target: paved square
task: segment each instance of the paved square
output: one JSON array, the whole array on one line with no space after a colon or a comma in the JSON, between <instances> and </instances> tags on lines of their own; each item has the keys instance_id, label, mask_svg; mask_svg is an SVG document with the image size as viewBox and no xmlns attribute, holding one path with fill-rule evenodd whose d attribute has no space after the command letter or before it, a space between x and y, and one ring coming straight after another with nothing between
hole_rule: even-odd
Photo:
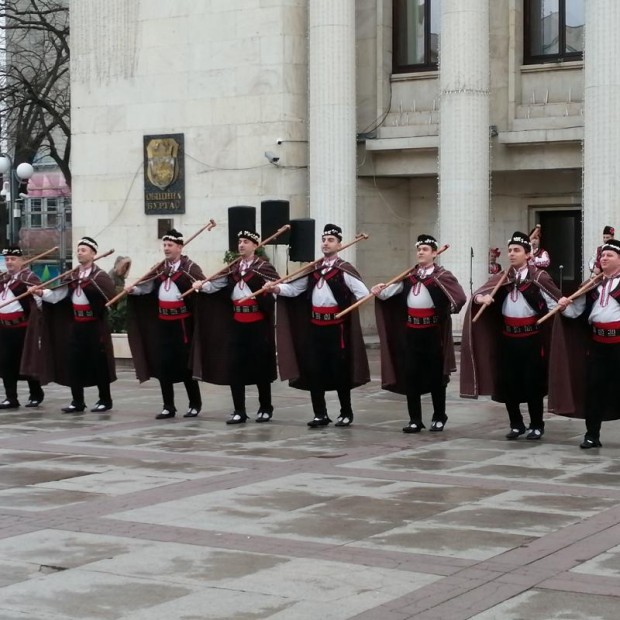
<instances>
[{"instance_id":1,"label":"paved square","mask_svg":"<svg viewBox=\"0 0 620 620\"><path fill-rule=\"evenodd\" d=\"M603 450L579 451L583 422L548 416L544 440L506 442L507 417L503 407L487 400L459 400L456 376L449 388L447 429L442 433L402 434L406 416L404 399L379 389L377 350L370 350L374 382L354 391L355 424L350 428L307 429L310 416L309 395L274 384L275 417L270 424L225 425L231 401L227 388L203 385L204 411L197 419L153 420L161 405L157 383L138 385L131 371L123 371L113 388L114 410L106 414L60 414L68 396L66 388L50 385L42 408L0 413L0 620L134 620L275 619L475 620L617 620L620 590L620 423L603 425ZM181 386L176 387L180 413L187 402ZM424 399L425 422L431 421L430 400ZM247 400L252 411L257 395L250 387ZM338 415L334 394L329 394L332 417Z\"/></svg>"}]
</instances>

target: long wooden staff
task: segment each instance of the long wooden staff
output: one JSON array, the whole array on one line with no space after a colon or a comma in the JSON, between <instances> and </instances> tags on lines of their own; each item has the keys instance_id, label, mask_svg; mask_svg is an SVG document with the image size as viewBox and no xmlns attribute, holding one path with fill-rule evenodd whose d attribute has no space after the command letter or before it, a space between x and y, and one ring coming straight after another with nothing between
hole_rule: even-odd
<instances>
[{"instance_id":1,"label":"long wooden staff","mask_svg":"<svg viewBox=\"0 0 620 620\"><path fill-rule=\"evenodd\" d=\"M302 267L294 272L269 283L269 286L277 285L288 280L292 280L304 272L312 270L316 265L324 260L323 255L320 258ZM360 233L356 235L355 239L341 247L338 251L340 252L362 240L368 239L370 237L365 233ZM253 298L263 293L267 290L267 286L265 286L255 292L240 300L242 302Z\"/></svg>"},{"instance_id":2,"label":"long wooden staff","mask_svg":"<svg viewBox=\"0 0 620 620\"><path fill-rule=\"evenodd\" d=\"M574 293L567 298L568 300L572 301L577 298L586 293L597 286L599 282L602 278L604 274L602 272L589 280L583 285ZM537 321L537 325L541 324L554 315L564 309L558 305L552 310L542 317Z\"/></svg>"},{"instance_id":3,"label":"long wooden staff","mask_svg":"<svg viewBox=\"0 0 620 620\"><path fill-rule=\"evenodd\" d=\"M202 281L204 283L221 277L229 273L231 267L242 259L242 256L235 259L224 268ZM257 245L256 249L257 249L266 245L271 241L279 236L291 228L290 224L286 224L280 228L272 235ZM194 288L190 288L178 297L181 299L196 291Z\"/></svg>"},{"instance_id":4,"label":"long wooden staff","mask_svg":"<svg viewBox=\"0 0 620 620\"><path fill-rule=\"evenodd\" d=\"M142 276L134 283L134 286L138 285L150 279L153 274L165 264L165 259L160 261L154 265ZM210 219L208 223L191 236L184 242L183 247L185 248L188 244L205 230L210 231L217 225L214 219ZM106 308L116 303L128 294L124 289L112 298L106 303Z\"/></svg>"},{"instance_id":5,"label":"long wooden staff","mask_svg":"<svg viewBox=\"0 0 620 620\"><path fill-rule=\"evenodd\" d=\"M77 270L73 268L43 283L36 285L29 290L13 299L0 304L0 308L4 307L15 301L20 300L30 295L36 291L46 288L51 284L61 279ZM108 256L115 252L113 248L103 254L96 256L93 260L93 262Z\"/></svg>"},{"instance_id":6,"label":"long wooden staff","mask_svg":"<svg viewBox=\"0 0 620 620\"><path fill-rule=\"evenodd\" d=\"M376 296L372 293L370 293L339 313L334 316L338 319L348 314L371 299ZM414 265L391 279L386 283L384 288L391 285L399 282L406 278L415 267ZM437 256L447 250L450 246L446 244L441 247L437 252Z\"/></svg>"},{"instance_id":7,"label":"long wooden staff","mask_svg":"<svg viewBox=\"0 0 620 620\"><path fill-rule=\"evenodd\" d=\"M499 289L505 282L508 276L508 270L504 270L499 280L493 289L490 294L493 299ZM476 323L479 318L487 307L487 305L482 305L472 320L472 323Z\"/></svg>"},{"instance_id":8,"label":"long wooden staff","mask_svg":"<svg viewBox=\"0 0 620 620\"><path fill-rule=\"evenodd\" d=\"M19 272L23 271L25 267L31 263L44 257L58 250L58 245L52 248L29 259L23 262L21 266ZM8 272L4 272L0 273L0 277L6 276Z\"/></svg>"}]
</instances>

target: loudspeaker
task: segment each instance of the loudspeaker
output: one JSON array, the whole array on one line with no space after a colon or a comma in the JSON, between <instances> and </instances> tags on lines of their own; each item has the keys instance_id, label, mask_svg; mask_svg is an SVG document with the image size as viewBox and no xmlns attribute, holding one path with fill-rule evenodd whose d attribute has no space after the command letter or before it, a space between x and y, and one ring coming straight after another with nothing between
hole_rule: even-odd
<instances>
[{"instance_id":1,"label":"loudspeaker","mask_svg":"<svg viewBox=\"0 0 620 620\"><path fill-rule=\"evenodd\" d=\"M245 229L256 230L256 208L249 206L235 206L228 208L228 227L229 249L232 252L236 252L238 247L238 232Z\"/></svg>"},{"instance_id":2,"label":"loudspeaker","mask_svg":"<svg viewBox=\"0 0 620 620\"><path fill-rule=\"evenodd\" d=\"M283 226L289 223L289 201L283 200L265 200L261 202L261 238L264 240L272 235ZM289 245L290 231L283 233L275 239L269 242L269 245Z\"/></svg>"},{"instance_id":3,"label":"loudspeaker","mask_svg":"<svg viewBox=\"0 0 620 620\"><path fill-rule=\"evenodd\" d=\"M315 243L315 220L311 218L302 218L290 220L291 225L289 251L289 257L291 261L306 262L310 262L314 260Z\"/></svg>"}]
</instances>

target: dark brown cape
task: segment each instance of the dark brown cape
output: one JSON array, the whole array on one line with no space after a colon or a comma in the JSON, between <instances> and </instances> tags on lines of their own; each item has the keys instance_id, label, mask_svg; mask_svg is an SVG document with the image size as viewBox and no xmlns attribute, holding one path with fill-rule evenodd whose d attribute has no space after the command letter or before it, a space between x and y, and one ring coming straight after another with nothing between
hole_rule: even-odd
<instances>
[{"instance_id":1,"label":"dark brown cape","mask_svg":"<svg viewBox=\"0 0 620 620\"><path fill-rule=\"evenodd\" d=\"M159 307L158 302L158 287L156 283L153 291L145 295L128 295L127 304L127 324L128 340L133 359L136 376L140 383L147 381L151 378L158 378L160 365L159 361L161 354L158 338ZM206 279L201 268L183 254L178 271L182 274L176 282L181 294L189 289L194 281ZM184 298L186 305L193 317L196 311L196 295L192 294ZM144 282L155 280L164 273L165 264L163 261Z\"/></svg>"},{"instance_id":2,"label":"dark brown cape","mask_svg":"<svg viewBox=\"0 0 620 620\"><path fill-rule=\"evenodd\" d=\"M42 319L41 312L37 306L34 297L31 295L19 301L28 317L28 324L26 331L20 366L20 377L40 380L45 377L44 356L41 355L40 342ZM21 284L13 291L16 296L25 292L27 288L41 283L39 277L31 270L26 268L18 273L16 278ZM0 293L3 291L9 276L5 274L0 280Z\"/></svg>"},{"instance_id":3,"label":"dark brown cape","mask_svg":"<svg viewBox=\"0 0 620 620\"><path fill-rule=\"evenodd\" d=\"M74 323L74 319L71 294L56 304L43 302L43 328L41 334L41 350L44 361L46 376L41 379L46 382L54 382L66 386L70 385L69 370L70 366L68 342L68 335ZM115 289L112 281L109 275L94 263L90 276L81 282L86 295L93 310L99 335L105 351L111 383L116 380L115 363L110 329L107 317L108 310L105 305L109 299L113 297ZM59 286L68 285L77 280L77 271L75 270L60 281ZM87 387L96 383L90 383Z\"/></svg>"},{"instance_id":4,"label":"dark brown cape","mask_svg":"<svg viewBox=\"0 0 620 620\"><path fill-rule=\"evenodd\" d=\"M288 380L291 387L304 390L311 389L303 372L304 365L302 361L304 354L304 347L310 336L311 301L307 292L292 298L278 297L277 306L277 323L276 327L278 358L278 364L281 380ZM362 333L358 309L348 313L345 318L344 328L349 331L348 338L351 349L351 387L358 387L370 382L370 373L366 351ZM356 269L348 262L339 259L335 262L334 267L360 280L362 279Z\"/></svg>"},{"instance_id":5,"label":"dark brown cape","mask_svg":"<svg viewBox=\"0 0 620 620\"><path fill-rule=\"evenodd\" d=\"M406 315L407 311L406 302L406 297L402 292L386 300L375 299L375 308L377 328L380 340L382 388L400 394L407 394L405 370L398 362L399 357L398 352L406 336ZM430 277L445 296L447 303L443 309L438 308L440 315L439 328L443 354L443 368L445 377L449 378L450 374L456 370L456 364L452 328L451 314L457 314L466 302L466 295L462 288L453 274L442 267L436 266Z\"/></svg>"},{"instance_id":6,"label":"dark brown cape","mask_svg":"<svg viewBox=\"0 0 620 620\"><path fill-rule=\"evenodd\" d=\"M495 274L474 293L468 305L463 325L461 349L460 396L464 398L477 398L481 395L489 395L493 397L496 393L498 361L498 345L503 326L501 303L497 302L487 308L475 324L472 320L481 305L473 303L476 296L490 293L503 275ZM548 273L528 264L528 280L555 300L561 298L561 293ZM553 319L543 323L543 338L548 347ZM510 274L508 280L503 286L509 289L514 285L514 278Z\"/></svg>"},{"instance_id":7,"label":"dark brown cape","mask_svg":"<svg viewBox=\"0 0 620 620\"><path fill-rule=\"evenodd\" d=\"M589 345L591 341L591 327L588 322L586 312L574 320L560 315L554 321L550 351L549 372L549 387L548 410L555 414L575 418L585 418L586 385L586 363ZM620 419L620 404L616 402L608 402L605 410L601 416L604 421Z\"/></svg>"},{"instance_id":8,"label":"dark brown cape","mask_svg":"<svg viewBox=\"0 0 620 620\"><path fill-rule=\"evenodd\" d=\"M196 295L196 308L192 354L192 373L195 378L218 385L229 385L233 384L231 348L231 338L235 327L234 323L231 294L235 284L232 277L238 270L238 264L234 264L228 272L221 275L229 277L229 285L215 293L209 294L200 293ZM279 277L273 265L262 257L258 257L249 270L256 275L248 283L253 293L267 282L275 280ZM269 343L275 352L275 303L272 294L263 294L256 298L261 311L265 313L265 319L271 327L268 331ZM274 362L271 374L271 381L276 379L277 375Z\"/></svg>"}]
</instances>

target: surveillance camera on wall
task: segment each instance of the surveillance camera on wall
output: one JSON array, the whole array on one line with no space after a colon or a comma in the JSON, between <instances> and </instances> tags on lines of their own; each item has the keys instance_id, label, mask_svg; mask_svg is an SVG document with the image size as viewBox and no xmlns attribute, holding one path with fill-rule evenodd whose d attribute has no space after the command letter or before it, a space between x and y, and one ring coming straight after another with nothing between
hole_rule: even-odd
<instances>
[{"instance_id":1,"label":"surveillance camera on wall","mask_svg":"<svg viewBox=\"0 0 620 620\"><path fill-rule=\"evenodd\" d=\"M278 145L282 145L283 144L283 140L282 138L278 138L276 141L277 146Z\"/></svg>"},{"instance_id":2,"label":"surveillance camera on wall","mask_svg":"<svg viewBox=\"0 0 620 620\"><path fill-rule=\"evenodd\" d=\"M266 151L264 154L268 161L273 164L277 164L279 162L280 158L279 156L274 153L270 151Z\"/></svg>"}]
</instances>

